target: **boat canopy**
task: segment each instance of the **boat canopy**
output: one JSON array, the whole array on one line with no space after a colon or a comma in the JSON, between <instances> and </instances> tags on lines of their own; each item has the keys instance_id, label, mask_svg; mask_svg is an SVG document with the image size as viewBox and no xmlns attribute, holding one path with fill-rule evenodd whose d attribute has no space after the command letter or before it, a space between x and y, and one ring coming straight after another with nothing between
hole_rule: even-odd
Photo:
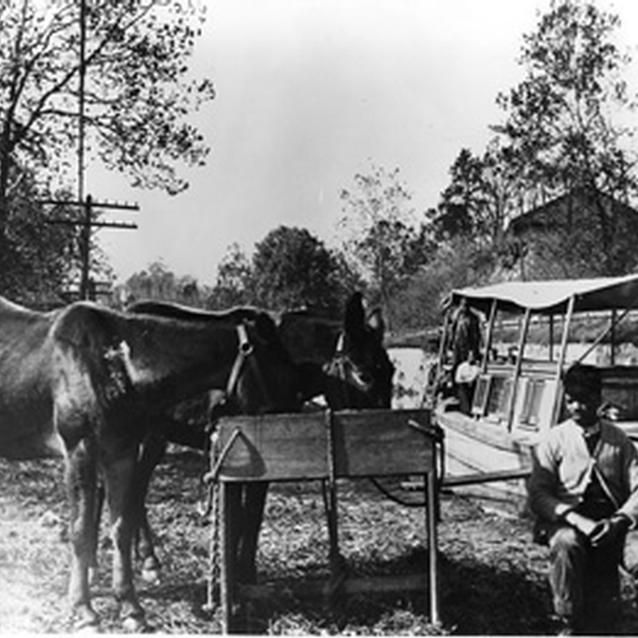
<instances>
[{"instance_id":1,"label":"boat canopy","mask_svg":"<svg viewBox=\"0 0 638 638\"><path fill-rule=\"evenodd\" d=\"M471 287L453 290L446 301L455 305L462 299L466 299L469 306L482 312L488 314L494 300L498 302L498 309L513 312L522 312L528 309L536 313L549 315L564 312L571 297L575 295L574 312L580 312L638 308L638 273L625 276L583 279L575 279L536 281L510 281L477 288Z\"/></svg>"}]
</instances>

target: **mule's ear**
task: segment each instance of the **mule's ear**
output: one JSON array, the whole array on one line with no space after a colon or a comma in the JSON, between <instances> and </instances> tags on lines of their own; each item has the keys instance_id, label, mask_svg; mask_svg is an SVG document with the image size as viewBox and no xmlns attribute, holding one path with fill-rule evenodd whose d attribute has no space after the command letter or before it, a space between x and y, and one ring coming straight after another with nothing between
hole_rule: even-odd
<instances>
[{"instance_id":1,"label":"mule's ear","mask_svg":"<svg viewBox=\"0 0 638 638\"><path fill-rule=\"evenodd\" d=\"M381 308L374 308L370 313L368 319L368 326L372 329L374 333L377 337L380 343L383 339L385 330L385 323L383 317Z\"/></svg>"},{"instance_id":2,"label":"mule's ear","mask_svg":"<svg viewBox=\"0 0 638 638\"><path fill-rule=\"evenodd\" d=\"M354 335L361 333L363 331L365 319L365 314L363 306L362 294L359 292L355 292L349 299L346 305L344 321L344 329L347 334Z\"/></svg>"}]
</instances>

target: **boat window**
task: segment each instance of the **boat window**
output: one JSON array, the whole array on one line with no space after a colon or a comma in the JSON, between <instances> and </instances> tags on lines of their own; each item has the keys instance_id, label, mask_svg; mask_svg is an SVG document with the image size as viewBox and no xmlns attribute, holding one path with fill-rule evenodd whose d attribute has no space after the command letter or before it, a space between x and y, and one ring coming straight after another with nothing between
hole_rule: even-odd
<instances>
[{"instance_id":1,"label":"boat window","mask_svg":"<svg viewBox=\"0 0 638 638\"><path fill-rule=\"evenodd\" d=\"M490 387L492 376L487 374L483 374L479 376L473 398L472 407L472 414L476 416L482 416L485 414Z\"/></svg>"},{"instance_id":2,"label":"boat window","mask_svg":"<svg viewBox=\"0 0 638 638\"><path fill-rule=\"evenodd\" d=\"M525 385L525 393L523 401L523 405L520 413L518 423L522 426L526 426L535 428L538 426L541 403L545 386L545 379L528 379Z\"/></svg>"},{"instance_id":3,"label":"boat window","mask_svg":"<svg viewBox=\"0 0 638 638\"><path fill-rule=\"evenodd\" d=\"M508 376L494 376L490 388L487 409L487 414L498 420L507 420L509 405L512 389L512 379Z\"/></svg>"}]
</instances>

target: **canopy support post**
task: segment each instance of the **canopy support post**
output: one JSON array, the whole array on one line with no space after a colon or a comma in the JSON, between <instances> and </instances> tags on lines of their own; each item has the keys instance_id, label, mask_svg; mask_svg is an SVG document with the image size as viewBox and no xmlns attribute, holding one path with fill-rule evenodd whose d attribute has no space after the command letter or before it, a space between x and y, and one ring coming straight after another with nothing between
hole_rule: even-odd
<instances>
[{"instance_id":1,"label":"canopy support post","mask_svg":"<svg viewBox=\"0 0 638 638\"><path fill-rule=\"evenodd\" d=\"M514 373L512 379L512 387L509 400L507 419L507 430L511 431L513 424L517 390L518 381L521 373L525 345L530 322L531 312L531 308L526 308L523 320L522 328L519 336L518 351L518 356L516 361Z\"/></svg>"},{"instance_id":2,"label":"canopy support post","mask_svg":"<svg viewBox=\"0 0 638 638\"><path fill-rule=\"evenodd\" d=\"M617 321L616 316L616 310L612 308L611 315L611 328L610 337L611 341L610 346L610 362L611 366L615 366L615 351L616 337L615 330Z\"/></svg>"},{"instance_id":3,"label":"canopy support post","mask_svg":"<svg viewBox=\"0 0 638 638\"><path fill-rule=\"evenodd\" d=\"M498 301L494 299L491 305L487 329L486 340L481 369L484 374L487 370L493 335L493 332L495 321Z\"/></svg>"},{"instance_id":4,"label":"canopy support post","mask_svg":"<svg viewBox=\"0 0 638 638\"><path fill-rule=\"evenodd\" d=\"M566 314L564 319L563 332L561 338L561 345L557 362L556 381L556 388L551 424L553 424L558 420L563 397L562 376L562 371L565 364L567 353L569 331L571 327L571 324L574 311L576 296L572 295L569 299Z\"/></svg>"}]
</instances>

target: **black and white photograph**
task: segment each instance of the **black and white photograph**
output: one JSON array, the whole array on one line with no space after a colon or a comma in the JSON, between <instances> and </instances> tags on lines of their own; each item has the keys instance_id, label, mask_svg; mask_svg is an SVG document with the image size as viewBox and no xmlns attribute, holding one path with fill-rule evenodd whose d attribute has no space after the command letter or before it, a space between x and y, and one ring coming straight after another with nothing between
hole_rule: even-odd
<instances>
[{"instance_id":1,"label":"black and white photograph","mask_svg":"<svg viewBox=\"0 0 638 638\"><path fill-rule=\"evenodd\" d=\"M626 0L0 0L0 635L93 634L460 636L638 635L638 2Z\"/></svg>"}]
</instances>

